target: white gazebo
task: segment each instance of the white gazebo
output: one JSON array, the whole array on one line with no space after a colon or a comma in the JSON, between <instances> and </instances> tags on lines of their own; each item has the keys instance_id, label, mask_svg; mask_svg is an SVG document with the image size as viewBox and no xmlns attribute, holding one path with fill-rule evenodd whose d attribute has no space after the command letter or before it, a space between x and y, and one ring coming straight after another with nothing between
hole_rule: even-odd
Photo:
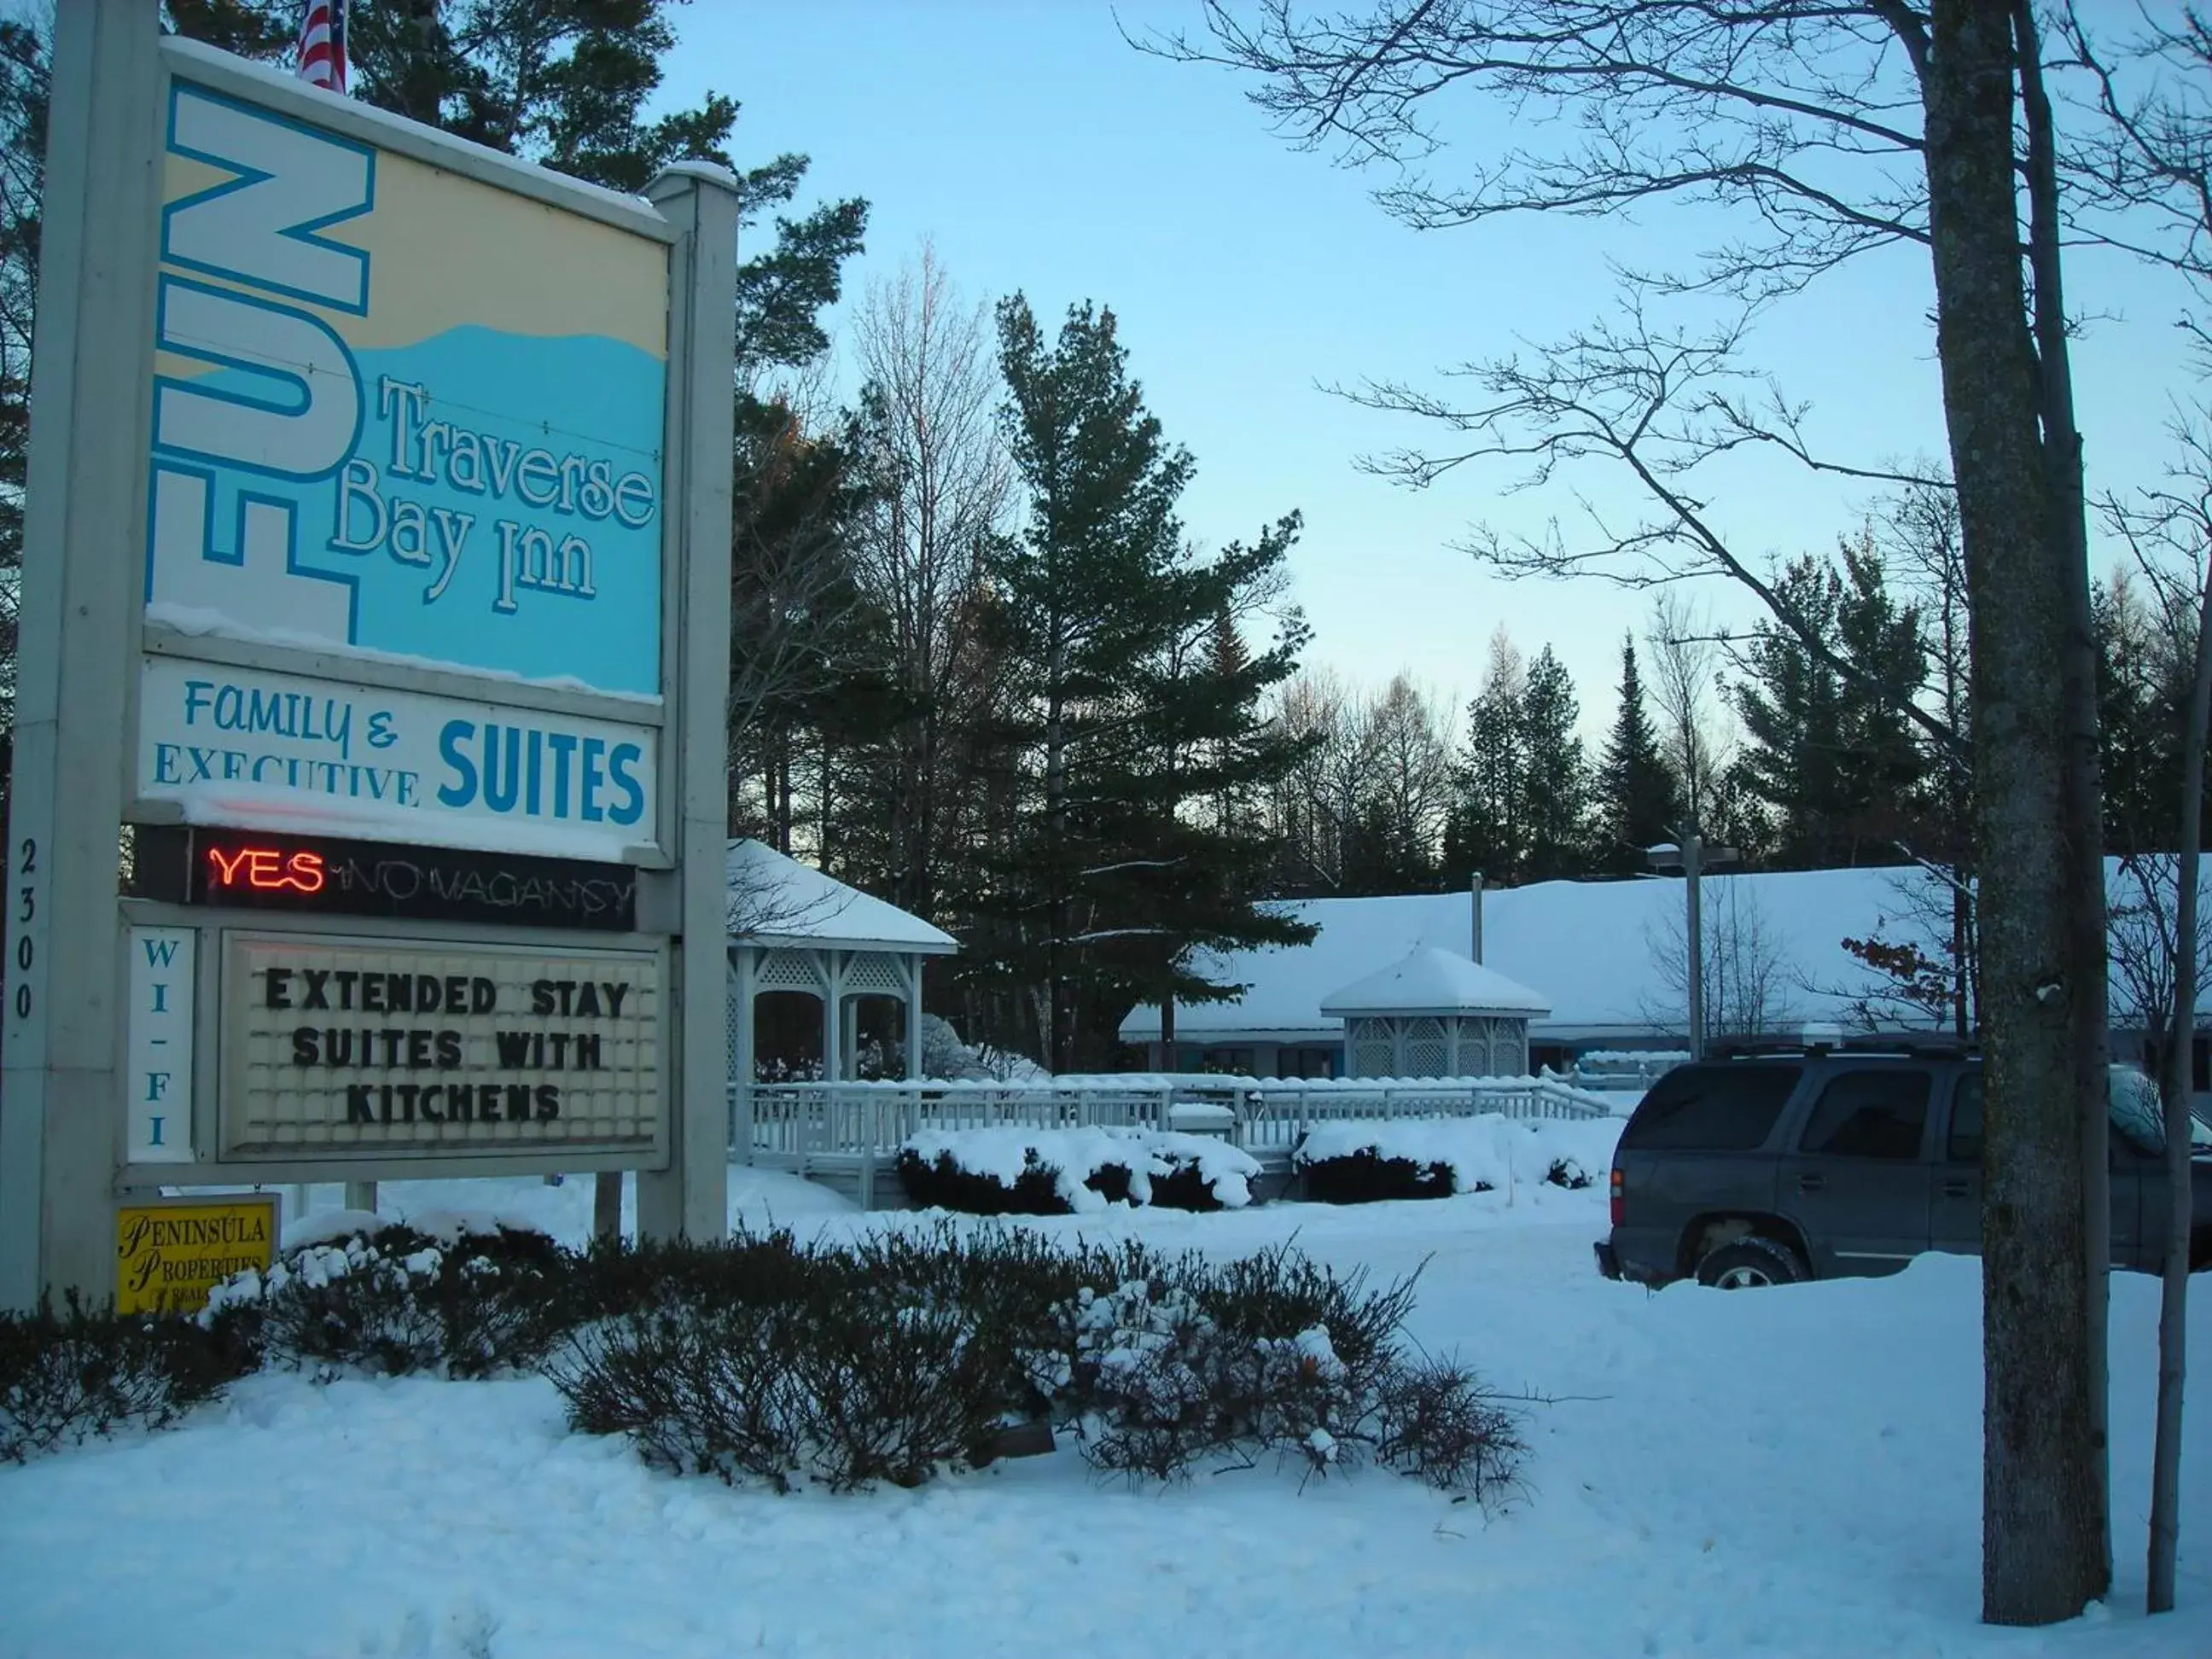
<instances>
[{"instance_id":1,"label":"white gazebo","mask_svg":"<svg viewBox=\"0 0 2212 1659\"><path fill-rule=\"evenodd\" d=\"M1522 1076L1528 1073L1528 1029L1530 1019L1547 1018L1552 1007L1543 996L1459 953L1423 945L1395 963L1333 993L1320 1003L1321 1012L1346 1021L1346 1076L1353 1078Z\"/></svg>"},{"instance_id":2,"label":"white gazebo","mask_svg":"<svg viewBox=\"0 0 2212 1659\"><path fill-rule=\"evenodd\" d=\"M902 1004L907 1077L921 1075L921 1000L924 959L957 951L957 941L924 921L755 841L740 839L727 843L729 999L728 1058L730 1083L748 1087L754 1082L756 999L769 992L795 992L813 996L821 1004L823 1075L827 1081L846 1080L854 1076L860 1002L869 998L885 998Z\"/></svg>"}]
</instances>

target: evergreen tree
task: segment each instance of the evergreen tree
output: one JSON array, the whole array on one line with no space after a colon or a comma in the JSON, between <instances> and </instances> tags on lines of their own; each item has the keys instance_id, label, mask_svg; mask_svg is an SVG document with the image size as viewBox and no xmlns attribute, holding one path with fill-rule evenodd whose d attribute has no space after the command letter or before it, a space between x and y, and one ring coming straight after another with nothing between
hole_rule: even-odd
<instances>
[{"instance_id":1,"label":"evergreen tree","mask_svg":"<svg viewBox=\"0 0 2212 1659\"><path fill-rule=\"evenodd\" d=\"M661 82L660 62L676 42L667 0L353 0L347 8L349 92L363 101L469 140L617 190L638 192L660 167L684 156L720 160L736 118L737 105L713 93L697 107L643 123L639 112ZM176 31L244 56L282 61L295 49L299 0L167 0L169 21Z\"/></svg>"},{"instance_id":2,"label":"evergreen tree","mask_svg":"<svg viewBox=\"0 0 2212 1659\"><path fill-rule=\"evenodd\" d=\"M1036 1035L1048 1066L1070 1070L1080 1053L1109 1055L1120 1018L1135 1000L1233 995L1198 972L1195 951L1311 936L1253 901L1273 848L1260 835L1222 827L1188 805L1273 783L1296 761L1296 748L1261 718L1261 698L1294 671L1302 627L1240 665L1217 648L1218 617L1278 574L1298 526L1293 515L1256 541L1201 562L1186 552L1175 509L1193 467L1188 453L1167 444L1131 377L1110 310L1076 306L1049 343L1020 295L999 307L1007 443L1029 498L1026 526L996 560L1004 669L1011 691L1008 763L1030 809L1021 835L997 854L981 907L986 945L968 970L1008 990L1035 988Z\"/></svg>"},{"instance_id":3,"label":"evergreen tree","mask_svg":"<svg viewBox=\"0 0 2212 1659\"><path fill-rule=\"evenodd\" d=\"M1528 760L1522 707L1528 674L1519 653L1501 626L1492 635L1483 688L1469 707L1468 728L1461 758L1457 797L1445 834L1445 860L1454 874L1479 872L1487 878L1511 882L1524 878L1528 841Z\"/></svg>"},{"instance_id":4,"label":"evergreen tree","mask_svg":"<svg viewBox=\"0 0 2212 1659\"><path fill-rule=\"evenodd\" d=\"M2194 617L2170 597L2144 596L2120 574L2093 594L2093 630L2098 649L2100 756L2105 781L2106 836L2110 848L2120 854L2171 851L2182 787L2182 717L2192 671Z\"/></svg>"},{"instance_id":5,"label":"evergreen tree","mask_svg":"<svg viewBox=\"0 0 2212 1659\"><path fill-rule=\"evenodd\" d=\"M1578 700L1567 672L1547 643L1529 665L1520 712L1522 751L1525 758L1527 839L1521 878L1533 882L1582 876L1587 868L1593 805L1590 771L1581 738L1575 733L1579 717Z\"/></svg>"},{"instance_id":6,"label":"evergreen tree","mask_svg":"<svg viewBox=\"0 0 2212 1659\"><path fill-rule=\"evenodd\" d=\"M1670 838L1683 809L1680 784L1667 762L1656 729L1645 707L1633 635L1624 640L1619 712L1599 769L1597 789L1603 838L1594 861L1599 869L1622 875L1641 871L1646 865L1646 848Z\"/></svg>"},{"instance_id":7,"label":"evergreen tree","mask_svg":"<svg viewBox=\"0 0 2212 1659\"><path fill-rule=\"evenodd\" d=\"M1202 954L1311 940L1314 929L1254 900L1265 891L1278 852L1276 838L1254 808L1297 767L1308 744L1266 716L1268 695L1293 675L1309 631L1293 612L1265 652L1254 654L1235 624L1236 611L1276 588L1300 526L1292 514L1249 545L1234 543L1212 561L1184 557L1166 583L1162 611L1171 625L1146 665L1140 688L1157 768L1131 794L1138 813L1125 824L1130 857L1113 905L1133 922L1126 945L1101 952L1102 1024L1117 1027L1126 1005L1112 975L1131 975L1130 995L1160 1007L1164 1043L1174 1040L1175 1005L1231 1000L1241 988L1207 976Z\"/></svg>"},{"instance_id":8,"label":"evergreen tree","mask_svg":"<svg viewBox=\"0 0 2212 1659\"><path fill-rule=\"evenodd\" d=\"M1747 742L1735 766L1735 781L1763 819L1773 861L1789 868L1896 862L1899 841L1914 837L1923 821L1929 774L1926 754L1903 710L1919 696L1927 669L1917 607L1898 604L1886 589L1881 560L1869 545L1844 548L1840 567L1808 556L1792 562L1778 579L1777 588L1820 635L1833 641L1856 673L1844 677L1812 657L1795 637L1769 622L1759 624L1746 654L1747 674L1732 688Z\"/></svg>"}]
</instances>

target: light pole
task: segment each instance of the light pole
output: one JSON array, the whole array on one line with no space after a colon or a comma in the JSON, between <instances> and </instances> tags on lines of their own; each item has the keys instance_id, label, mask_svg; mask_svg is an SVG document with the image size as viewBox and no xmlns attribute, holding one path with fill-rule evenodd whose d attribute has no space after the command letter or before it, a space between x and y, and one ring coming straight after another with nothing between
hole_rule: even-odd
<instances>
[{"instance_id":1,"label":"light pole","mask_svg":"<svg viewBox=\"0 0 2212 1659\"><path fill-rule=\"evenodd\" d=\"M1705 844L1695 818L1677 832L1680 843L1662 843L1646 850L1653 869L1664 872L1680 872L1686 881L1686 970L1689 1054L1693 1061L1702 1059L1704 1052L1703 966L1700 877L1705 870L1723 867L1737 862L1737 853L1731 848Z\"/></svg>"}]
</instances>

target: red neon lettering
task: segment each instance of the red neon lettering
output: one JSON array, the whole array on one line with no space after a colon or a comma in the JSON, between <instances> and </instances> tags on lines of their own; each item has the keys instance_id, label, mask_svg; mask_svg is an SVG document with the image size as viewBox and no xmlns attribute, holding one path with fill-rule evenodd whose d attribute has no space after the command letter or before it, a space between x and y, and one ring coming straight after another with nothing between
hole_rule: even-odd
<instances>
[{"instance_id":1,"label":"red neon lettering","mask_svg":"<svg viewBox=\"0 0 2212 1659\"><path fill-rule=\"evenodd\" d=\"M243 848L227 857L222 848L210 848L208 855L216 872L216 885L232 887L242 884L263 891L292 890L305 893L319 892L325 884L325 865L319 855L310 852L296 852L287 859L271 848Z\"/></svg>"}]
</instances>

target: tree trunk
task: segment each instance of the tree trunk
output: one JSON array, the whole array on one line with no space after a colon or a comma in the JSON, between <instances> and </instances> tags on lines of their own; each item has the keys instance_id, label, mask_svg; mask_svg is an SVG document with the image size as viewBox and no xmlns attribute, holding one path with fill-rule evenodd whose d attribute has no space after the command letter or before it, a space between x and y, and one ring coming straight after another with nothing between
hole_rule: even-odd
<instances>
[{"instance_id":1,"label":"tree trunk","mask_svg":"<svg viewBox=\"0 0 2212 1659\"><path fill-rule=\"evenodd\" d=\"M611 1243L619 1242L622 1236L621 1222L624 1176L622 1171L602 1171L594 1177L593 1236L596 1240Z\"/></svg>"},{"instance_id":2,"label":"tree trunk","mask_svg":"<svg viewBox=\"0 0 2212 1659\"><path fill-rule=\"evenodd\" d=\"M2179 1482L2192 1198L2191 1096L2197 1002L2198 884L2208 724L2212 724L2212 554L2209 554L2200 604L2194 678L2185 736L2174 924L2173 1003L2160 1073L2169 1208L2160 1326L2160 1353L2148 1563L2147 1612L2168 1613L2174 1606L2179 1529Z\"/></svg>"},{"instance_id":3,"label":"tree trunk","mask_svg":"<svg viewBox=\"0 0 2212 1659\"><path fill-rule=\"evenodd\" d=\"M2069 988L2077 1032L2074 1070L2084 1198L2082 1223L2089 1282L2086 1338L2099 1491L2103 1493L2105 1582L2112 1578L2107 1374L2110 1249L2108 973L2110 937L2105 896L2097 653L2090 594L2082 441L2075 417L2061 255L2063 228L2058 202L2055 121L2043 81L2039 41L2032 0L2013 0L2013 26L2025 131L2033 326L2039 380L2051 532L2063 575L2069 636L2060 672L2068 718L2064 830L2077 878L2068 895Z\"/></svg>"},{"instance_id":4,"label":"tree trunk","mask_svg":"<svg viewBox=\"0 0 2212 1659\"><path fill-rule=\"evenodd\" d=\"M1984 1617L1992 1624L2038 1625L2074 1618L2108 1589L2109 1561L2089 1306L2104 1285L2089 1261L2080 1083L2082 1058L2100 1049L2101 1016L2086 1030L2080 980L2101 981L2102 945L2084 963L2078 934L2080 866L2069 834L2077 801L2071 701L2052 664L2068 665L2074 638L2065 538L2052 534L2052 486L2042 442L2043 393L2027 331L2014 198L2013 10L2008 0L1936 0L1923 91L1939 356L1970 588L1975 801L1987 1083L1984 1201Z\"/></svg>"},{"instance_id":5,"label":"tree trunk","mask_svg":"<svg viewBox=\"0 0 2212 1659\"><path fill-rule=\"evenodd\" d=\"M1047 870L1050 896L1048 918L1047 965L1047 1013L1044 1046L1047 1066L1055 1075L1069 1072L1065 950L1072 915L1066 872L1066 739L1064 709L1059 695L1060 652L1055 647L1052 666L1054 690L1048 696L1046 725L1045 797L1048 848Z\"/></svg>"}]
</instances>

